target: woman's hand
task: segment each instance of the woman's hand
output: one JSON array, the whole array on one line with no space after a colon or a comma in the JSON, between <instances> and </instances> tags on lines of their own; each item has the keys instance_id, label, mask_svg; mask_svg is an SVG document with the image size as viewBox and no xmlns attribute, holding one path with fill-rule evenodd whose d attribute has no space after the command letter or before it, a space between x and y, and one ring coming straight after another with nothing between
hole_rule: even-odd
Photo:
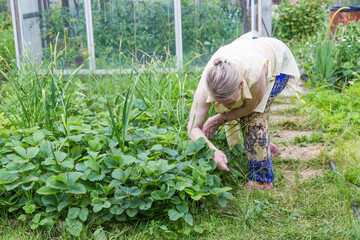
<instances>
[{"instance_id":1,"label":"woman's hand","mask_svg":"<svg viewBox=\"0 0 360 240\"><path fill-rule=\"evenodd\" d=\"M218 114L214 116L209 118L204 125L202 129L203 132L208 139L213 139L216 131L220 125L224 123L224 119L222 115L220 114Z\"/></svg>"},{"instance_id":2,"label":"woman's hand","mask_svg":"<svg viewBox=\"0 0 360 240\"><path fill-rule=\"evenodd\" d=\"M213 161L215 161L217 165L217 168L222 171L230 171L230 170L227 166L228 161L227 160L226 156L223 152L219 150L215 150L213 158Z\"/></svg>"}]
</instances>

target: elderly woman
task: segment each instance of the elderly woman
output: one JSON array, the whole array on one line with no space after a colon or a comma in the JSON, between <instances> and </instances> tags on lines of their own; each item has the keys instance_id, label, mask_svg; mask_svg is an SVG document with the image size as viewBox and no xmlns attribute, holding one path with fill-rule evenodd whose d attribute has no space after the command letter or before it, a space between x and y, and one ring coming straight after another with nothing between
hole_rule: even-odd
<instances>
[{"instance_id":1,"label":"elderly woman","mask_svg":"<svg viewBox=\"0 0 360 240\"><path fill-rule=\"evenodd\" d=\"M227 166L228 161L224 153L216 148L209 140L213 139L215 133L219 126L225 123L228 146L232 149L240 140L240 130L243 135L244 145L249 163L249 181L245 186L250 188L265 189L272 188L273 175L272 160L272 153L277 152L277 147L270 143L269 120L270 106L274 99L285 87L290 76L299 78L300 74L295 59L286 45L277 39L261 37L255 30L242 36L230 44L222 47L214 54L205 68L195 94L190 114L190 119L188 125L188 133L191 140L196 141L199 137L204 137L209 147L215 150L213 159L221 171L231 171ZM215 110L218 114L209 118L205 123L211 104L215 104Z\"/></svg>"}]
</instances>

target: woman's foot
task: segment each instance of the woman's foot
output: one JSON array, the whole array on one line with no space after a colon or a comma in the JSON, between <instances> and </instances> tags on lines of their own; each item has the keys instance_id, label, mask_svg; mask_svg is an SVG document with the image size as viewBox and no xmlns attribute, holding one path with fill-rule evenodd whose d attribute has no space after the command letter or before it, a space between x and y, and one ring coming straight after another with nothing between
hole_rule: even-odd
<instances>
[{"instance_id":1,"label":"woman's foot","mask_svg":"<svg viewBox=\"0 0 360 240\"><path fill-rule=\"evenodd\" d=\"M267 190L272 189L273 185L272 182L266 182L254 181L250 181L244 186L247 188L253 190Z\"/></svg>"},{"instance_id":2,"label":"woman's foot","mask_svg":"<svg viewBox=\"0 0 360 240\"><path fill-rule=\"evenodd\" d=\"M270 149L272 154L276 154L278 152L279 148L274 144L270 143Z\"/></svg>"}]
</instances>

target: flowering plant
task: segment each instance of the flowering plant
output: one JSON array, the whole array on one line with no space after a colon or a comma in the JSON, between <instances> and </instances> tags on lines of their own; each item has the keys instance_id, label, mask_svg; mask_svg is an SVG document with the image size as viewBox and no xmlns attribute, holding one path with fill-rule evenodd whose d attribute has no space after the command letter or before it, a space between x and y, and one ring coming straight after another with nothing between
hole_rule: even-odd
<instances>
[{"instance_id":1,"label":"flowering plant","mask_svg":"<svg viewBox=\"0 0 360 240\"><path fill-rule=\"evenodd\" d=\"M338 49L337 58L337 63L334 74L335 74L338 80L336 81L343 83L349 83L351 84L353 80L357 79L356 74L360 72L360 22L349 22L348 26L340 25L335 33L335 39L338 39L334 46Z\"/></svg>"}]
</instances>

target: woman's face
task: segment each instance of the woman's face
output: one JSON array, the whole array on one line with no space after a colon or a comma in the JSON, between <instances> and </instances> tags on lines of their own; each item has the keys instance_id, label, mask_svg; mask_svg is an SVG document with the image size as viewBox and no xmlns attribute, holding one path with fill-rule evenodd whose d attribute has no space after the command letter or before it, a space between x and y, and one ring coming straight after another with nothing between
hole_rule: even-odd
<instances>
[{"instance_id":1,"label":"woman's face","mask_svg":"<svg viewBox=\"0 0 360 240\"><path fill-rule=\"evenodd\" d=\"M233 105L240 101L241 97L241 89L239 89L238 93L232 98L228 98L230 99L220 102L218 103L220 103L227 108L228 108Z\"/></svg>"}]
</instances>

